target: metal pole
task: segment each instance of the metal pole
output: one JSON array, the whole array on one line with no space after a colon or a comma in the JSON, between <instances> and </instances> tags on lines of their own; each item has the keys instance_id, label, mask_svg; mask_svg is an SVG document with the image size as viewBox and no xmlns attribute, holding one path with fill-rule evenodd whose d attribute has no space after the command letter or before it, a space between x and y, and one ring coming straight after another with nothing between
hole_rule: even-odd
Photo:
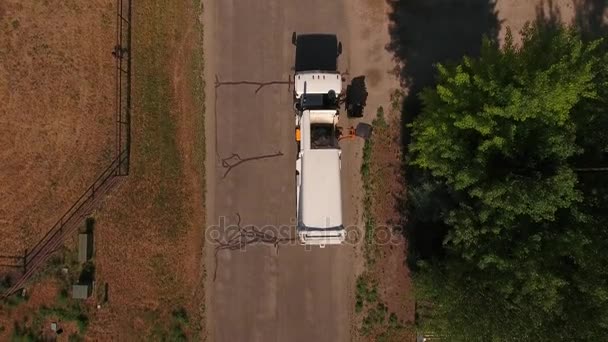
<instances>
[{"instance_id":1,"label":"metal pole","mask_svg":"<svg viewBox=\"0 0 608 342\"><path fill-rule=\"evenodd\" d=\"M24 252L23 263L23 270L24 274L26 273L27 269L27 259L28 249L26 248Z\"/></svg>"}]
</instances>

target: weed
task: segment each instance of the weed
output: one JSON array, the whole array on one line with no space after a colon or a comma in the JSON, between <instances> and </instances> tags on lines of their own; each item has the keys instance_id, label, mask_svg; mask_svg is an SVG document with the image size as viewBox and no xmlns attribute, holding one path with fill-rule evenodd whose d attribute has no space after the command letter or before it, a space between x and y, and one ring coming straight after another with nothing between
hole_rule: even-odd
<instances>
[{"instance_id":1,"label":"weed","mask_svg":"<svg viewBox=\"0 0 608 342\"><path fill-rule=\"evenodd\" d=\"M363 324L361 328L361 332L364 336L368 336L374 329L375 327L379 326L383 326L386 318L388 309L383 303L377 303L376 307L371 308L367 313L366 317L363 320Z\"/></svg>"},{"instance_id":2,"label":"weed","mask_svg":"<svg viewBox=\"0 0 608 342\"><path fill-rule=\"evenodd\" d=\"M12 28L15 29L19 28L20 24L19 20L15 19L16 20L13 20L11 24L12 24Z\"/></svg>"},{"instance_id":3,"label":"weed","mask_svg":"<svg viewBox=\"0 0 608 342\"><path fill-rule=\"evenodd\" d=\"M5 299L5 303L7 307L11 308L12 307L16 307L23 303L28 301L30 296L26 294L25 296L19 294L15 294Z\"/></svg>"},{"instance_id":4,"label":"weed","mask_svg":"<svg viewBox=\"0 0 608 342\"><path fill-rule=\"evenodd\" d=\"M37 325L44 320L44 318L51 316L63 321L75 321L77 324L81 333L85 332L87 328L89 323L89 318L83 311L79 304L74 304L63 307L53 307L49 308L44 306L39 310L38 315L34 320Z\"/></svg>"},{"instance_id":5,"label":"weed","mask_svg":"<svg viewBox=\"0 0 608 342\"><path fill-rule=\"evenodd\" d=\"M173 310L171 314L172 319L169 325L169 330L167 331L167 326L159 322L160 318L159 312L155 311L146 311L146 321L153 325L152 331L150 333L147 340L177 342L188 341L188 339L185 330L189 323L189 319L188 314L185 308L181 307Z\"/></svg>"},{"instance_id":6,"label":"weed","mask_svg":"<svg viewBox=\"0 0 608 342\"><path fill-rule=\"evenodd\" d=\"M10 342L34 342L40 340L34 332L31 327L23 326L16 322L15 321L13 331L10 338Z\"/></svg>"},{"instance_id":7,"label":"weed","mask_svg":"<svg viewBox=\"0 0 608 342\"><path fill-rule=\"evenodd\" d=\"M384 108L380 105L377 110L376 117L372 122L372 126L377 129L386 129L388 126L385 117L384 112Z\"/></svg>"},{"instance_id":8,"label":"weed","mask_svg":"<svg viewBox=\"0 0 608 342\"><path fill-rule=\"evenodd\" d=\"M363 302L361 298L357 296L355 305L355 309L357 313L360 313L362 311L363 307Z\"/></svg>"},{"instance_id":9,"label":"weed","mask_svg":"<svg viewBox=\"0 0 608 342\"><path fill-rule=\"evenodd\" d=\"M396 89L391 93L390 98L391 105L391 109L396 112L400 112L401 110L401 106L405 95L402 89Z\"/></svg>"},{"instance_id":10,"label":"weed","mask_svg":"<svg viewBox=\"0 0 608 342\"><path fill-rule=\"evenodd\" d=\"M187 341L187 337L184 331L184 327L189 325L189 321L188 314L185 308L180 307L172 311L172 316L173 320L169 334L169 341Z\"/></svg>"},{"instance_id":11,"label":"weed","mask_svg":"<svg viewBox=\"0 0 608 342\"><path fill-rule=\"evenodd\" d=\"M0 281L0 292L3 292L11 287L13 283L12 279L9 275L5 275Z\"/></svg>"},{"instance_id":12,"label":"weed","mask_svg":"<svg viewBox=\"0 0 608 342\"><path fill-rule=\"evenodd\" d=\"M178 324L174 324L171 329L169 335L168 341L177 342L186 341L188 340L186 335L182 327L182 325Z\"/></svg>"},{"instance_id":13,"label":"weed","mask_svg":"<svg viewBox=\"0 0 608 342\"><path fill-rule=\"evenodd\" d=\"M69 301L69 292L67 288L65 287L63 288L61 288L58 294L57 300L58 304L63 305L67 305Z\"/></svg>"},{"instance_id":14,"label":"weed","mask_svg":"<svg viewBox=\"0 0 608 342\"><path fill-rule=\"evenodd\" d=\"M71 333L68 338L68 342L83 342L84 340L84 338L80 335L75 333Z\"/></svg>"},{"instance_id":15,"label":"weed","mask_svg":"<svg viewBox=\"0 0 608 342\"><path fill-rule=\"evenodd\" d=\"M401 325L396 314L395 313L391 313L389 317L389 326L392 328L399 328Z\"/></svg>"},{"instance_id":16,"label":"weed","mask_svg":"<svg viewBox=\"0 0 608 342\"><path fill-rule=\"evenodd\" d=\"M361 299L359 300L364 304L365 302L370 303L374 303L378 300L377 285L370 282L367 277L363 276L359 276L356 283L356 290L357 290L356 294L357 300Z\"/></svg>"},{"instance_id":17,"label":"weed","mask_svg":"<svg viewBox=\"0 0 608 342\"><path fill-rule=\"evenodd\" d=\"M181 307L172 312L172 317L173 315L174 320L182 324L187 324L189 323L188 314L185 308Z\"/></svg>"}]
</instances>

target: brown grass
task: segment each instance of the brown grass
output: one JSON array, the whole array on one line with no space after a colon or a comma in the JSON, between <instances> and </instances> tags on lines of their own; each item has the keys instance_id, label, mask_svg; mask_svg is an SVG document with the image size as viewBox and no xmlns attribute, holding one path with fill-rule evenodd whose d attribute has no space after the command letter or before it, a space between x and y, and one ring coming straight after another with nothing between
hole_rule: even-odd
<instances>
[{"instance_id":1,"label":"brown grass","mask_svg":"<svg viewBox=\"0 0 608 342\"><path fill-rule=\"evenodd\" d=\"M200 8L190 2L177 2L166 0L138 2L133 14L133 89L131 174L97 214L97 265L98 283L109 283L109 302L94 314L88 334L90 338L101 340L158 340L171 337L177 323L172 311L184 307L188 314L188 323L181 323L181 327L188 336L194 339L204 337L202 330L204 307L202 251L204 227L204 178L203 166L204 156L202 78L202 33L197 21Z\"/></svg>"},{"instance_id":2,"label":"brown grass","mask_svg":"<svg viewBox=\"0 0 608 342\"><path fill-rule=\"evenodd\" d=\"M96 220L95 241L96 289L86 304L91 315L87 337L96 340L154 340L183 338L182 333L193 339L203 338L204 304L202 251L204 228L204 109L202 75L202 32L197 20L201 7L195 2L177 2L166 0L137 1L133 15L133 89L131 173L95 214ZM111 52L114 45L115 16L115 0L102 0L56 4L47 1L25 2L11 0L0 4L0 58L13 64L0 64L1 144L10 148L0 150L2 197L15 196L0 206L0 250L17 254L36 241L86 187L104 165L111 160L113 147L114 66ZM43 277L38 277L39 282L29 289L33 294L28 302L20 304L19 310L0 310L1 340L10 335L12 322L36 311L34 303L49 305L56 299L52 285ZM109 286L109 302L103 303L103 289L106 282ZM43 300L34 296L44 293L52 293ZM17 220L26 214L28 219Z\"/></svg>"},{"instance_id":3,"label":"brown grass","mask_svg":"<svg viewBox=\"0 0 608 342\"><path fill-rule=\"evenodd\" d=\"M37 1L3 0L0 4L0 122L0 246L1 254L22 254L24 249L35 244L109 163L112 159L114 127L114 61L111 54L114 43L114 0L68 1Z\"/></svg>"}]
</instances>

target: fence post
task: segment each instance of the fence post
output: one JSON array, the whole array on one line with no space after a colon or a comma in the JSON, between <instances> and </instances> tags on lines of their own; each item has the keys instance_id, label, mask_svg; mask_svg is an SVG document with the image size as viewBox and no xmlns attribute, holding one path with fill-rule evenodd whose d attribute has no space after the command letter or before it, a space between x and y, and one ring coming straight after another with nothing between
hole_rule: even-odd
<instances>
[{"instance_id":1,"label":"fence post","mask_svg":"<svg viewBox=\"0 0 608 342\"><path fill-rule=\"evenodd\" d=\"M23 261L23 273L25 274L27 270L27 261L28 249L26 248L24 252Z\"/></svg>"}]
</instances>

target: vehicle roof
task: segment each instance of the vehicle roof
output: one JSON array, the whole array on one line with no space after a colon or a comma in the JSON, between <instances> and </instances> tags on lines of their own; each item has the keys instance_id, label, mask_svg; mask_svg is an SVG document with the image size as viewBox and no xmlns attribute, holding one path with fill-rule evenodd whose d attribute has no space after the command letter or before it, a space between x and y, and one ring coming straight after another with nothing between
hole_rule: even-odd
<instances>
[{"instance_id":1,"label":"vehicle roof","mask_svg":"<svg viewBox=\"0 0 608 342\"><path fill-rule=\"evenodd\" d=\"M305 73L296 73L295 78L295 88L296 98L298 98L306 91L307 94L327 94L331 89L335 92L337 96L342 92L342 84L341 75L337 73L307 72Z\"/></svg>"},{"instance_id":2,"label":"vehicle roof","mask_svg":"<svg viewBox=\"0 0 608 342\"><path fill-rule=\"evenodd\" d=\"M330 228L342 225L342 205L340 175L340 151L337 149L324 149L322 150L304 150L302 156L302 168L301 179L302 185L300 194L301 216L302 224L307 227L314 228Z\"/></svg>"},{"instance_id":3,"label":"vehicle roof","mask_svg":"<svg viewBox=\"0 0 608 342\"><path fill-rule=\"evenodd\" d=\"M336 35L330 34L301 34L297 36L296 45L295 72L315 70L332 71L337 71L338 45L338 41Z\"/></svg>"}]
</instances>

